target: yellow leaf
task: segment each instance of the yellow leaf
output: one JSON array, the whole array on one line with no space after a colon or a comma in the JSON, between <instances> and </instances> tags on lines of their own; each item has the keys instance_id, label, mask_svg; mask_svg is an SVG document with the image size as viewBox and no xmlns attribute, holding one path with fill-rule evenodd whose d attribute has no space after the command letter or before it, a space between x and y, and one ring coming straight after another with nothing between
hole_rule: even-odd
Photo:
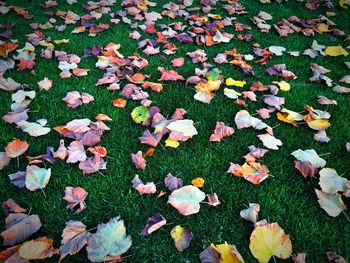
<instances>
[{"instance_id":1,"label":"yellow leaf","mask_svg":"<svg viewBox=\"0 0 350 263\"><path fill-rule=\"evenodd\" d=\"M191 181L192 185L199 187L203 187L205 182L205 180L203 178L199 177L197 178L196 178Z\"/></svg>"},{"instance_id":2,"label":"yellow leaf","mask_svg":"<svg viewBox=\"0 0 350 263\"><path fill-rule=\"evenodd\" d=\"M343 8L348 9L348 6L350 6L350 1L348 0L340 0L339 3L339 5Z\"/></svg>"},{"instance_id":3,"label":"yellow leaf","mask_svg":"<svg viewBox=\"0 0 350 263\"><path fill-rule=\"evenodd\" d=\"M180 144L178 141L174 140L167 139L165 142L166 143L165 146L168 147L177 148Z\"/></svg>"},{"instance_id":4,"label":"yellow leaf","mask_svg":"<svg viewBox=\"0 0 350 263\"><path fill-rule=\"evenodd\" d=\"M233 86L242 87L247 83L244 81L235 80L231 78L227 78L226 81L226 85L229 86Z\"/></svg>"},{"instance_id":5,"label":"yellow leaf","mask_svg":"<svg viewBox=\"0 0 350 263\"><path fill-rule=\"evenodd\" d=\"M348 54L348 52L341 46L329 46L327 47L326 47L325 51L326 55L331 56L338 56L342 55L347 56Z\"/></svg>"},{"instance_id":6,"label":"yellow leaf","mask_svg":"<svg viewBox=\"0 0 350 263\"><path fill-rule=\"evenodd\" d=\"M289 116L288 113L282 113L278 112L277 115L278 120L288 123L289 123L295 126L298 126L296 121L292 119L289 119L288 116Z\"/></svg>"},{"instance_id":7,"label":"yellow leaf","mask_svg":"<svg viewBox=\"0 0 350 263\"><path fill-rule=\"evenodd\" d=\"M273 255L274 256L283 259L289 258L292 252L292 244L289 236L285 234L284 230L277 223L268 224L261 226L257 226L253 231L250 237L250 243L249 247L251 252L256 259L261 263L267 263Z\"/></svg>"},{"instance_id":8,"label":"yellow leaf","mask_svg":"<svg viewBox=\"0 0 350 263\"><path fill-rule=\"evenodd\" d=\"M44 24L40 24L39 26L40 28L45 30L46 29L50 29L54 27L54 25L53 25L49 22L48 22Z\"/></svg>"},{"instance_id":9,"label":"yellow leaf","mask_svg":"<svg viewBox=\"0 0 350 263\"><path fill-rule=\"evenodd\" d=\"M317 120L308 121L307 123L310 128L314 130L324 130L330 127L332 125L327 121L329 120L315 119Z\"/></svg>"},{"instance_id":10,"label":"yellow leaf","mask_svg":"<svg viewBox=\"0 0 350 263\"><path fill-rule=\"evenodd\" d=\"M221 81L219 80L208 80L208 82L206 83L198 83L195 87L197 91L201 91L203 92L210 93L219 89L220 87Z\"/></svg>"},{"instance_id":11,"label":"yellow leaf","mask_svg":"<svg viewBox=\"0 0 350 263\"><path fill-rule=\"evenodd\" d=\"M320 25L319 23L318 30L323 33L324 32L330 32L329 27L330 26L324 23L321 23Z\"/></svg>"},{"instance_id":12,"label":"yellow leaf","mask_svg":"<svg viewBox=\"0 0 350 263\"><path fill-rule=\"evenodd\" d=\"M212 244L211 246L220 254L221 258L221 263L244 263L244 261L240 254L234 245L228 244L226 241L225 243L217 245Z\"/></svg>"},{"instance_id":13,"label":"yellow leaf","mask_svg":"<svg viewBox=\"0 0 350 263\"><path fill-rule=\"evenodd\" d=\"M274 81L271 83L276 84L280 87L280 88L282 91L286 91L286 92L290 90L290 84L283 80L279 82L278 81Z\"/></svg>"},{"instance_id":14,"label":"yellow leaf","mask_svg":"<svg viewBox=\"0 0 350 263\"><path fill-rule=\"evenodd\" d=\"M65 43L69 43L69 39L62 39L60 40L54 40L54 43L59 44Z\"/></svg>"},{"instance_id":15,"label":"yellow leaf","mask_svg":"<svg viewBox=\"0 0 350 263\"><path fill-rule=\"evenodd\" d=\"M53 48L55 46L51 43L47 43L46 41L41 41L39 42L40 46L49 47Z\"/></svg>"}]
</instances>

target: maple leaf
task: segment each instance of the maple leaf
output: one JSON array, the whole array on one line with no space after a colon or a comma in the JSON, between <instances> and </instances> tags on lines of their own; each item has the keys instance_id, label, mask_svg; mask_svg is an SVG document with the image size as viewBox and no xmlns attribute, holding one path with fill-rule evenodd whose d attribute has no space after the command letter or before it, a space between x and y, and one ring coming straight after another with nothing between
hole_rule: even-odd
<instances>
[{"instance_id":1,"label":"maple leaf","mask_svg":"<svg viewBox=\"0 0 350 263\"><path fill-rule=\"evenodd\" d=\"M130 236L126 236L126 230L123 220L118 220L121 218L118 216L111 219L108 223L104 224L98 224L96 233L91 235L88 242L87 249L88 259L92 262L103 262L108 261L112 259L117 259L129 249L132 243Z\"/></svg>"},{"instance_id":2,"label":"maple leaf","mask_svg":"<svg viewBox=\"0 0 350 263\"><path fill-rule=\"evenodd\" d=\"M67 201L68 203L67 207L66 208L72 209L76 207L76 206L80 206L79 207L76 211L76 213L79 213L83 211L86 207L86 205L85 200L88 194L83 188L79 187L66 187L65 190L65 195L63 199Z\"/></svg>"}]
</instances>

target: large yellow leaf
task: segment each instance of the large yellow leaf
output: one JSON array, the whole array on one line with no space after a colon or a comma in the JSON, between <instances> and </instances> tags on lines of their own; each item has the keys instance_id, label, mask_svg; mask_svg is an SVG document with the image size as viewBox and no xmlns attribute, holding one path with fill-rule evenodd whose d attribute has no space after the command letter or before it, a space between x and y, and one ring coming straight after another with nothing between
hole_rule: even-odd
<instances>
[{"instance_id":1,"label":"large yellow leaf","mask_svg":"<svg viewBox=\"0 0 350 263\"><path fill-rule=\"evenodd\" d=\"M277 223L268 224L256 227L252 233L250 239L250 243L249 247L254 257L261 263L267 263L273 255L282 259L286 259L290 257L292 252L292 244L289 236L285 234L284 230Z\"/></svg>"}]
</instances>

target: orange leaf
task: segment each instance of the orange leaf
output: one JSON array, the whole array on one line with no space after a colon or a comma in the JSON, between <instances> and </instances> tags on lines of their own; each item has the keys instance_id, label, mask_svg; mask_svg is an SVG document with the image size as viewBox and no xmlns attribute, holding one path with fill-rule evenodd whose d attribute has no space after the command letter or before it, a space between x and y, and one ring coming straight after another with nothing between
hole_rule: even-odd
<instances>
[{"instance_id":1,"label":"orange leaf","mask_svg":"<svg viewBox=\"0 0 350 263\"><path fill-rule=\"evenodd\" d=\"M122 99L123 98L119 98L117 99L112 101L113 105L114 106L120 108L124 108L126 105L126 100Z\"/></svg>"},{"instance_id":2,"label":"orange leaf","mask_svg":"<svg viewBox=\"0 0 350 263\"><path fill-rule=\"evenodd\" d=\"M144 157L151 156L152 156L155 150L155 148L151 147L144 153Z\"/></svg>"},{"instance_id":3,"label":"orange leaf","mask_svg":"<svg viewBox=\"0 0 350 263\"><path fill-rule=\"evenodd\" d=\"M95 118L96 120L103 121L112 121L112 120L108 115L104 114L98 114Z\"/></svg>"},{"instance_id":4,"label":"orange leaf","mask_svg":"<svg viewBox=\"0 0 350 263\"><path fill-rule=\"evenodd\" d=\"M145 79L145 75L141 73L137 73L132 76L131 77L127 76L127 79L131 82L136 84L139 83L143 83Z\"/></svg>"},{"instance_id":5,"label":"orange leaf","mask_svg":"<svg viewBox=\"0 0 350 263\"><path fill-rule=\"evenodd\" d=\"M9 142L5 148L6 155L11 158L13 158L17 157L21 155L28 150L29 146L29 144L25 141L21 141L20 139L16 139L10 142Z\"/></svg>"},{"instance_id":6,"label":"orange leaf","mask_svg":"<svg viewBox=\"0 0 350 263\"><path fill-rule=\"evenodd\" d=\"M7 57L9 53L16 49L18 46L19 45L14 43L8 42L4 42L4 43L0 45L0 56L5 57Z\"/></svg>"},{"instance_id":7,"label":"orange leaf","mask_svg":"<svg viewBox=\"0 0 350 263\"><path fill-rule=\"evenodd\" d=\"M199 187L203 187L205 182L203 178L199 177L197 178L196 178L191 181L192 185Z\"/></svg>"},{"instance_id":8,"label":"orange leaf","mask_svg":"<svg viewBox=\"0 0 350 263\"><path fill-rule=\"evenodd\" d=\"M161 92L163 89L163 85L159 83L156 83L147 81L143 83L142 86L143 88L148 89L146 88L151 88L151 90L157 92Z\"/></svg>"}]
</instances>

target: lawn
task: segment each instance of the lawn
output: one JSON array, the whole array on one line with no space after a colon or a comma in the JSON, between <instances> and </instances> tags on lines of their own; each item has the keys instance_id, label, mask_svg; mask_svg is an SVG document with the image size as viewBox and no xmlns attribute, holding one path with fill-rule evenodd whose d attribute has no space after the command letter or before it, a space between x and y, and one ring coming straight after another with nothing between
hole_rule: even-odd
<instances>
[{"instance_id":1,"label":"lawn","mask_svg":"<svg viewBox=\"0 0 350 263\"><path fill-rule=\"evenodd\" d=\"M219 244L226 241L235 245L246 262L257 262L249 249L249 237L255 225L240 218L240 211L251 203L259 203L261 207L259 218L278 223L290 237L293 245L293 252L307 252L306 262L328 262L324 252L334 251L350 261L350 224L346 216L350 217L350 213L346 210L337 217L330 217L319 205L313 188L319 189L318 178L304 178L294 167L294 157L290 154L297 149L315 149L327 162L327 167L336 169L339 175L350 179L350 153L345 150L345 143L350 140L350 103L349 94L338 94L324 84L310 82L311 72L310 63L321 65L332 71L326 75L336 82L350 72L343 63L349 60L349 56L319 56L312 58L303 54L304 50L310 48L313 41L328 46L338 45L349 46L344 37L337 37L333 42L328 33L307 37L298 32L281 38L273 27L268 34L262 32L249 20L262 10L274 16L271 24L293 15L310 20L329 11L324 7L311 11L298 1L264 4L254 0L241 0L248 14L235 16L239 22L251 25L252 42L240 41L233 27L225 27L225 31L236 35L229 43L222 43L208 47L171 40L178 48L175 55L158 54L147 56L138 47L138 42L143 39L155 37L137 30L143 35L139 41L129 38L130 26L121 22L117 24L110 23L108 15L103 15L100 21L110 24L110 28L91 38L88 33L74 34L69 33L78 25L67 25L66 31L58 32L54 29L42 30L45 35L55 39L69 39L69 43L55 45L55 49L75 54L82 57L79 67L89 69L87 76L64 79L59 77L58 61L54 59L44 59L40 56L41 46L36 47L35 76L28 70L20 71L15 68L6 72L5 76L33 87L37 94L30 106L30 120L45 118L51 128L65 124L74 119L88 118L93 120L98 113L107 114L113 121L107 124L111 130L104 132L100 144L108 150L107 169L97 173L83 175L77 165L58 160L54 165L46 162L38 166L52 169L52 176L44 191L31 192L25 188L20 189L11 184L7 174L24 171L28 163L24 156L19 157L19 168L15 159L0 172L0 200L4 201L10 198L40 217L43 227L32 237L47 236L53 238L55 247L59 247L65 223L70 220L80 220L91 230L101 223L106 223L113 217L120 215L133 242L132 246L124 256L126 262L199 262L199 254L212 243ZM209 105L194 99L195 87L182 81L161 81L165 88L158 93L147 90L154 105L159 107L164 116L171 116L176 108L184 108L187 112L186 118L194 121L198 134L176 148L157 146L153 155L147 158L146 170L135 169L129 154L139 151L145 152L149 147L138 140L146 128L133 122L130 112L141 103L128 99L125 109L112 106L112 100L119 98L120 91L109 91L103 86L96 87L95 83L103 76L103 71L95 67L97 60L95 56L83 58L83 50L95 45L106 46L110 41L121 45L120 52L127 57L137 52L150 63L139 72L150 76L150 81L158 82L161 75L156 68L174 69L185 78L193 75L200 64L193 64L186 53L201 49L205 50L209 63L221 70L223 76L246 81L245 88L234 87L236 91L248 90L252 83L259 81L266 85L282 78L265 74L266 67L285 62L288 69L297 75L296 79L286 81L292 86L289 92L280 91L278 96L285 98L285 108L298 112L304 111L304 104L329 112L331 127L326 131L331 140L327 143L318 142L313 139L313 131L304 124L296 127L278 120L274 113L264 121L274 129L274 136L284 142L278 151L270 150L260 161L269 168L271 176L258 185L254 185L243 179L226 173L231 162L242 164L249 145L264 147L257 135L262 133L252 128L237 130L234 120L236 113L243 108L251 113L264 106L263 93L257 92L257 102L246 100L247 107L239 106L223 94L224 82ZM167 196L156 199L156 195L140 195L132 186L131 181L137 173L144 182L154 182L159 190L167 191L162 181L169 172L182 178L185 185L191 184L192 179L202 177L205 181L202 191L206 193L217 193L222 204L215 207L202 204L199 213L184 217L166 202ZM15 1L6 0L6 4L25 7L34 17L27 21L13 11L0 16L0 23L13 22L13 38L18 40L20 49L28 41L26 35L33 32L28 23L46 23L51 16L44 11L71 10L80 15L86 12L80 5L86 0L70 6L64 0L58 0L59 6L44 10L40 5L41 1ZM254 77L247 76L239 68L229 64L217 64L212 60L218 54L235 48L242 54L253 54L252 45L258 42L261 47L282 46L289 51L299 51L301 56L295 57L286 53L282 56L273 56L264 66L250 61L255 73ZM58 147L61 135L53 130L42 137L32 137L12 125L0 120L0 148L5 147L14 137L27 141L30 146L25 155L36 156L44 153L47 146ZM89 193L86 200L87 208L78 214L66 208L67 202L63 199L65 186L81 186ZM170 232L174 225L180 225L191 231L194 237L189 247L181 253L176 250ZM90 93L96 99L91 103L71 110L62 100L72 90ZM149 217L159 212L167 219L168 224L147 237L139 236ZM216 121L222 121L235 129L234 135L219 142L208 142L215 127ZM350 12L334 3L336 16L330 17L346 35L350 34ZM10 111L11 93L1 90L0 116ZM88 262L84 248L79 254L65 258L64 262ZM319 94L338 101L338 105L319 105L316 100ZM45 77L52 79L53 85L49 91L39 89L37 83ZM171 66L171 59L185 57L185 65L176 69ZM211 12L226 17L227 13L218 2ZM166 1L162 0L149 9L159 12ZM164 18L156 23L172 23L174 19ZM112 8L112 12L120 9L120 0ZM1 230L5 228L5 216L0 221ZM59 256L55 256L46 262L57 262ZM350 198L343 198L345 204L349 207ZM57 18L57 25L63 24L63 20ZM122 80L121 88L129 82ZM194 1L194 6L200 6L198 1ZM283 261L275 257L276 262Z\"/></svg>"}]
</instances>

